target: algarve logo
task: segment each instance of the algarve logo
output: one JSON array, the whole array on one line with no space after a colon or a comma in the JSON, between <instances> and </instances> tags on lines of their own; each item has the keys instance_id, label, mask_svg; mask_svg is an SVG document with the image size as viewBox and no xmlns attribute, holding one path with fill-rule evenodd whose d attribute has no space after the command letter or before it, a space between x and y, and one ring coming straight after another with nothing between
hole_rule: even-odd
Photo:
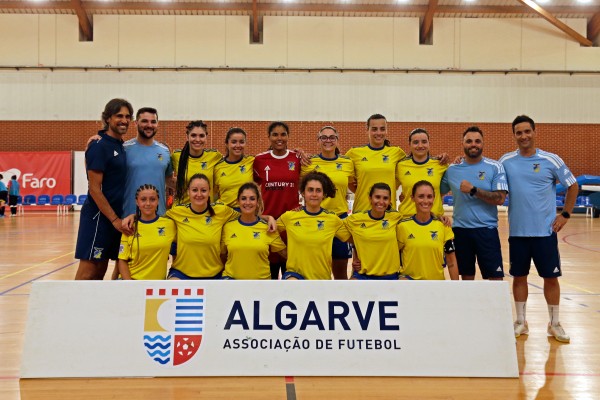
<instances>
[{"instance_id":1,"label":"algarve logo","mask_svg":"<svg viewBox=\"0 0 600 400\"><path fill-rule=\"evenodd\" d=\"M154 361L162 365L171 367L186 363L196 354L201 344L204 327L204 289L194 288L179 289L153 288L146 288L146 299L143 342L146 353Z\"/></svg>"}]
</instances>

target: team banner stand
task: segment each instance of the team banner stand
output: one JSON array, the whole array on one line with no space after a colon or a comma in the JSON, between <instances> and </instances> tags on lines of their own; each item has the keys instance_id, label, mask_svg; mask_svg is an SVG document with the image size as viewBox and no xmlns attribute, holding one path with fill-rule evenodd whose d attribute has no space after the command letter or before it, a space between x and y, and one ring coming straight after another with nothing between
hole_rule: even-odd
<instances>
[{"instance_id":1,"label":"team banner stand","mask_svg":"<svg viewBox=\"0 0 600 400\"><path fill-rule=\"evenodd\" d=\"M30 299L21 372L21 378L196 376L433 376L456 377L519 377L508 282L397 281L393 282L313 281L47 281L33 283Z\"/></svg>"}]
</instances>

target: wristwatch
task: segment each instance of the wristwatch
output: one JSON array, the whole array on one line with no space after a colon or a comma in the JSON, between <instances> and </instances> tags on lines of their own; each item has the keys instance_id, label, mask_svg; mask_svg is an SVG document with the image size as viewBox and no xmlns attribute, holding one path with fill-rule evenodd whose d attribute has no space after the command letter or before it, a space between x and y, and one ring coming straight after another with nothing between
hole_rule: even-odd
<instances>
[{"instance_id":1,"label":"wristwatch","mask_svg":"<svg viewBox=\"0 0 600 400\"><path fill-rule=\"evenodd\" d=\"M569 219L571 216L569 212L565 211L564 210L561 214L564 218Z\"/></svg>"},{"instance_id":2,"label":"wristwatch","mask_svg":"<svg viewBox=\"0 0 600 400\"><path fill-rule=\"evenodd\" d=\"M471 197L475 196L475 193L476 195L478 189L476 188L478 187L473 187L470 191L469 193Z\"/></svg>"}]
</instances>

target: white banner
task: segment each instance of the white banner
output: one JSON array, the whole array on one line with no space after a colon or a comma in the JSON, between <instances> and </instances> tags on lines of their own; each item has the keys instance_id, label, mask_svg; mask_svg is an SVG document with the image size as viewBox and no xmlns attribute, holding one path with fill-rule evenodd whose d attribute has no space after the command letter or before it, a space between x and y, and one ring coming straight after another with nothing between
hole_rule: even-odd
<instances>
[{"instance_id":1,"label":"white banner","mask_svg":"<svg viewBox=\"0 0 600 400\"><path fill-rule=\"evenodd\" d=\"M508 282L399 281L394 282L316 281L285 282L277 281L132 281L96 282L49 281L33 283L30 301L21 374L23 378L58 377L205 376L425 376L518 377L518 370Z\"/></svg>"}]
</instances>

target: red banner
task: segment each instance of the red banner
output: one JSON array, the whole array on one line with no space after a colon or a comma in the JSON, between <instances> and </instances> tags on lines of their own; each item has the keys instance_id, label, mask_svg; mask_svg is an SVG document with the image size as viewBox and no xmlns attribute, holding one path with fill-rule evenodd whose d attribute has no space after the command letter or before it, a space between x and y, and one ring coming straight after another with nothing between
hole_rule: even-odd
<instances>
[{"instance_id":1,"label":"red banner","mask_svg":"<svg viewBox=\"0 0 600 400\"><path fill-rule=\"evenodd\" d=\"M6 185L13 175L15 174L20 185L20 196L31 195L38 196L42 194L47 194L51 196L55 194L67 195L71 193L71 182L72 178L71 169L71 161L72 157L71 152L61 152L0 152L0 172L3 176L3 181Z\"/></svg>"}]
</instances>

